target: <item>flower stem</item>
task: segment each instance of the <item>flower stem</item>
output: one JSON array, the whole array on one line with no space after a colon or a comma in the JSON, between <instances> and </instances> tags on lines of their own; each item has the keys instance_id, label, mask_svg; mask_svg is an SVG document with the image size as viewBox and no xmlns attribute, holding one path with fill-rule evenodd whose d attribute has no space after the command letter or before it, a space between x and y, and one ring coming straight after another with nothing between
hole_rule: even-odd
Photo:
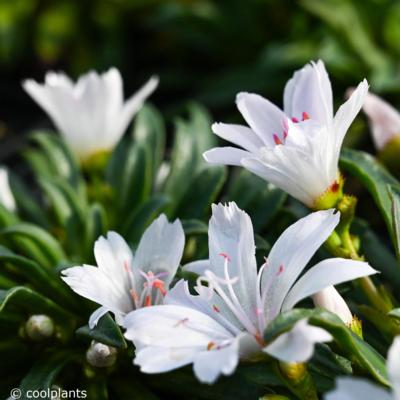
<instances>
[{"instance_id":1,"label":"flower stem","mask_svg":"<svg viewBox=\"0 0 400 400\"><path fill-rule=\"evenodd\" d=\"M351 225L354 218L357 202L357 198L353 196L344 195L337 205L337 209L341 212L341 219L339 224L331 238L329 238L326 244L326 248L334 255L358 261L364 261L364 257L359 254L355 241L350 232ZM371 305L380 311L386 313L393 308L388 296L383 296L377 288L370 277L364 277L357 279L356 284L362 291L368 299Z\"/></svg>"}]
</instances>

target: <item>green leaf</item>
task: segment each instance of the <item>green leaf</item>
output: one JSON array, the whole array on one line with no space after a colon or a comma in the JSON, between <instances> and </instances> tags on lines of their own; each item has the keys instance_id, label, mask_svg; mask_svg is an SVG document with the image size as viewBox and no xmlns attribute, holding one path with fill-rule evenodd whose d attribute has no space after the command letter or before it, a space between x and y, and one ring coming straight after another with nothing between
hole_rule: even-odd
<instances>
[{"instance_id":1,"label":"green leaf","mask_svg":"<svg viewBox=\"0 0 400 400\"><path fill-rule=\"evenodd\" d=\"M359 236L361 243L361 250L367 261L376 269L382 273L382 274L393 287L400 287L400 275L399 264L395 256L382 240L381 235L377 235L370 227L366 221L357 218L355 219L352 227L355 234Z\"/></svg>"},{"instance_id":2,"label":"green leaf","mask_svg":"<svg viewBox=\"0 0 400 400\"><path fill-rule=\"evenodd\" d=\"M29 245L34 244L41 253L36 254L40 256L39 263L50 268L56 266L61 261L67 259L62 248L58 241L45 230L35 225L27 223L19 223L1 230L0 235L4 236L12 240L23 249L29 250ZM19 242L17 238L23 238L26 242Z\"/></svg>"},{"instance_id":3,"label":"green leaf","mask_svg":"<svg viewBox=\"0 0 400 400\"><path fill-rule=\"evenodd\" d=\"M97 325L91 330L88 325L79 328L76 332L77 336L94 340L118 348L126 348L127 344L119 327L112 318L108 312L99 320Z\"/></svg>"},{"instance_id":4,"label":"green leaf","mask_svg":"<svg viewBox=\"0 0 400 400\"><path fill-rule=\"evenodd\" d=\"M65 233L62 239L66 249L69 254L82 254L82 247L84 243L81 238L81 234L86 228L86 223L87 219L85 218L86 202L83 198L78 196L77 192L73 189L69 183L60 177L55 178L39 179L39 183L48 198L52 209L55 215L57 223Z\"/></svg>"},{"instance_id":5,"label":"green leaf","mask_svg":"<svg viewBox=\"0 0 400 400\"><path fill-rule=\"evenodd\" d=\"M136 143L139 143L145 147L152 161L152 168L153 182L155 182L156 175L159 167L163 159L165 144L165 125L162 116L156 108L148 104L145 104L135 118L135 121L133 135Z\"/></svg>"},{"instance_id":6,"label":"green leaf","mask_svg":"<svg viewBox=\"0 0 400 400\"><path fill-rule=\"evenodd\" d=\"M67 146L60 137L54 134L41 132L36 132L31 135L32 140L39 145L49 164L51 169L56 172L56 176L58 176L67 179L72 186L82 194L82 178L79 166L77 160Z\"/></svg>"},{"instance_id":7,"label":"green leaf","mask_svg":"<svg viewBox=\"0 0 400 400\"><path fill-rule=\"evenodd\" d=\"M133 211L131 215L128 217L126 222L121 230L121 232L125 239L130 243L138 243L145 230L150 223L165 209L170 202L170 200L167 196L161 195L157 195L152 197L141 205L138 209Z\"/></svg>"},{"instance_id":8,"label":"green leaf","mask_svg":"<svg viewBox=\"0 0 400 400\"><path fill-rule=\"evenodd\" d=\"M171 159L171 169L165 183L164 191L171 196L174 200L169 209L169 215L175 215L181 200L189 191L193 191L194 185L193 181L197 173L207 165L202 157L203 152L217 145L216 137L211 131L211 119L204 109L198 105L193 104L189 106L190 116L189 121L185 121L180 119L176 121L174 140ZM203 187L196 187L198 193L203 193Z\"/></svg>"},{"instance_id":9,"label":"green leaf","mask_svg":"<svg viewBox=\"0 0 400 400\"><path fill-rule=\"evenodd\" d=\"M389 231L393 237L392 203L389 193L387 189L387 185L399 185L399 182L376 161L371 155L357 150L343 149L340 160L340 167L357 177L370 193L374 199L387 225Z\"/></svg>"},{"instance_id":10,"label":"green leaf","mask_svg":"<svg viewBox=\"0 0 400 400\"><path fill-rule=\"evenodd\" d=\"M392 220L393 238L394 244L396 251L397 258L400 262L400 186L388 185L388 190L392 203Z\"/></svg>"},{"instance_id":11,"label":"green leaf","mask_svg":"<svg viewBox=\"0 0 400 400\"><path fill-rule=\"evenodd\" d=\"M107 218L107 214L102 205L98 203L95 203L90 206L86 220L86 229L85 252L85 259L91 260L93 256L93 249L94 243L99 237L107 232L108 223Z\"/></svg>"},{"instance_id":12,"label":"green leaf","mask_svg":"<svg viewBox=\"0 0 400 400\"><path fill-rule=\"evenodd\" d=\"M26 317L32 314L45 314L52 318L59 326L63 327L65 331L64 334L68 335L75 325L75 316L51 300L32 290L26 287L18 286L7 291L5 290L0 290L0 315L4 311L17 311L23 313Z\"/></svg>"},{"instance_id":13,"label":"green leaf","mask_svg":"<svg viewBox=\"0 0 400 400\"><path fill-rule=\"evenodd\" d=\"M49 222L45 212L36 198L30 189L17 175L10 171L9 176L10 186L17 205L18 213L21 217L41 226L45 228L49 228Z\"/></svg>"},{"instance_id":14,"label":"green leaf","mask_svg":"<svg viewBox=\"0 0 400 400\"><path fill-rule=\"evenodd\" d=\"M152 187L152 171L151 164L152 160L148 157L148 153L145 147L141 144L135 144L132 139L128 146L123 158L117 161L112 161L113 175L112 181L116 195L116 202L118 209L118 215L124 223L127 214L138 208L141 204L149 198ZM114 175L120 174L118 178ZM116 162L120 164L115 165Z\"/></svg>"},{"instance_id":15,"label":"green leaf","mask_svg":"<svg viewBox=\"0 0 400 400\"><path fill-rule=\"evenodd\" d=\"M18 223L18 219L17 215L10 211L4 206L0 203L0 227L5 227Z\"/></svg>"},{"instance_id":16,"label":"green leaf","mask_svg":"<svg viewBox=\"0 0 400 400\"><path fill-rule=\"evenodd\" d=\"M323 309L315 309L311 310L305 309L294 309L280 315L273 321L269 324L264 333L264 340L268 343L280 334L288 330L300 319L307 318L311 325L318 326L328 331L334 338L344 356L348 358L358 366L367 371L379 382L385 385L389 385L385 363L385 359L370 346L356 335L335 315Z\"/></svg>"},{"instance_id":17,"label":"green leaf","mask_svg":"<svg viewBox=\"0 0 400 400\"><path fill-rule=\"evenodd\" d=\"M199 171L194 177L190 185L189 184L174 214L174 216L181 218L202 218L209 213L210 204L216 199L225 181L227 175L225 166L217 166L213 167L206 167ZM197 188L197 190L193 190L193 188Z\"/></svg>"},{"instance_id":18,"label":"green leaf","mask_svg":"<svg viewBox=\"0 0 400 400\"><path fill-rule=\"evenodd\" d=\"M35 286L37 290L49 296L55 300L60 300L64 306L67 304L75 304L73 293L69 291L54 270L50 271L41 267L38 263L14 253L5 247L0 245L0 261L6 263L10 263L14 266L14 272L24 277Z\"/></svg>"},{"instance_id":19,"label":"green leaf","mask_svg":"<svg viewBox=\"0 0 400 400\"><path fill-rule=\"evenodd\" d=\"M26 400L33 398L27 395L27 392L36 390L40 391L50 389L55 380L65 366L69 363L78 360L79 356L77 353L69 351L60 351L53 354L44 354L33 366L29 372L22 381L19 387L22 393L21 399Z\"/></svg>"},{"instance_id":20,"label":"green leaf","mask_svg":"<svg viewBox=\"0 0 400 400\"><path fill-rule=\"evenodd\" d=\"M208 231L208 225L202 221L201 220L193 219L189 219L187 220L182 220L182 225L186 236L187 235L201 235L199 234L207 235Z\"/></svg>"},{"instance_id":21,"label":"green leaf","mask_svg":"<svg viewBox=\"0 0 400 400\"><path fill-rule=\"evenodd\" d=\"M284 192L244 169L241 169L233 176L227 192L224 198L228 201L235 201L240 208L246 210L251 217L255 231L259 231L264 227L269 224L282 207L287 197Z\"/></svg>"}]
</instances>

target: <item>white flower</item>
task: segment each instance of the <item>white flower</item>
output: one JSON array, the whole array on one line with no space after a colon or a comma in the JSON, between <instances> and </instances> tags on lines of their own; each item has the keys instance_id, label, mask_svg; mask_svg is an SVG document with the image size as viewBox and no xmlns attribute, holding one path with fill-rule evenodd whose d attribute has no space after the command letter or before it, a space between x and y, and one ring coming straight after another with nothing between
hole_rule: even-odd
<instances>
[{"instance_id":1,"label":"white flower","mask_svg":"<svg viewBox=\"0 0 400 400\"><path fill-rule=\"evenodd\" d=\"M78 294L102 305L90 317L89 324L91 328L95 326L100 317L109 311L113 312L118 323L122 324L122 317L129 312L138 308L162 303L163 299L180 263L184 247L184 234L182 226L178 219L173 223L168 223L167 218L162 213L147 229L141 239L136 252L134 255L122 237L114 232L109 232L107 238L101 237L95 243L94 252L98 267L85 265L69 268L62 271L64 281Z\"/></svg>"},{"instance_id":2,"label":"white flower","mask_svg":"<svg viewBox=\"0 0 400 400\"><path fill-rule=\"evenodd\" d=\"M381 387L366 380L358 378L344 377L337 379L335 389L330 392L325 396L325 400L357 400L361 399L366 400L400 400L400 336L397 336L389 349L387 363L387 368L390 382L393 390L389 392Z\"/></svg>"},{"instance_id":3,"label":"white flower","mask_svg":"<svg viewBox=\"0 0 400 400\"><path fill-rule=\"evenodd\" d=\"M312 208L316 200L327 191L339 189L339 181L338 161L343 140L350 125L362 106L368 87L365 79L356 89L349 100L341 106L333 118L332 91L330 81L322 61L310 64L295 73L292 79L287 83L284 93L284 112L266 99L256 94L246 93L239 93L236 100L237 107L250 127L218 123L214 124L212 128L215 134L243 148L225 147L212 149L204 153L204 158L211 163L242 166L285 191Z\"/></svg>"},{"instance_id":4,"label":"white flower","mask_svg":"<svg viewBox=\"0 0 400 400\"><path fill-rule=\"evenodd\" d=\"M319 327L313 326L308 324L307 319L302 319L297 322L290 331L282 334L270 344L265 347L263 351L282 361L290 363L304 362L310 359L314 352L314 348L315 344L319 343L332 341L333 337L325 330Z\"/></svg>"},{"instance_id":5,"label":"white flower","mask_svg":"<svg viewBox=\"0 0 400 400\"><path fill-rule=\"evenodd\" d=\"M313 301L315 306L324 308L333 313L339 316L346 325L350 325L353 321L353 317L351 312L348 306L343 298L333 286L330 286L317 293L313 297Z\"/></svg>"},{"instance_id":6,"label":"white flower","mask_svg":"<svg viewBox=\"0 0 400 400\"><path fill-rule=\"evenodd\" d=\"M267 325L282 312L289 310L301 300L335 284L376 273L367 263L336 258L322 261L309 270L299 279L300 275L315 252L329 236L339 222L339 215L330 210L313 213L293 224L280 237L272 248L267 261L257 274L253 229L250 217L233 203L226 206L214 205L209 227L209 259L189 265L186 269L204 272L198 279L195 289L198 295L190 295L186 281L179 281L166 297L163 305L135 311L125 317L126 337L134 342L137 349L135 362L143 372L157 373L171 370L193 362L195 374L200 381L212 383L221 373L226 375L233 372L240 357L247 357L255 352L260 352L264 346L263 333ZM315 340L315 336L303 335L304 339ZM292 354L296 358L302 354ZM308 329L306 325L299 328Z\"/></svg>"},{"instance_id":7,"label":"white flower","mask_svg":"<svg viewBox=\"0 0 400 400\"><path fill-rule=\"evenodd\" d=\"M376 147L379 150L383 149L390 140L400 135L400 113L395 108L379 97L373 94L369 93L366 98L363 107L363 111L367 114L370 124L372 132L372 136Z\"/></svg>"},{"instance_id":8,"label":"white flower","mask_svg":"<svg viewBox=\"0 0 400 400\"><path fill-rule=\"evenodd\" d=\"M158 78L153 77L136 93L124 103L122 80L119 72L116 68L112 68L100 75L92 71L80 77L76 83L63 73L48 72L45 77L45 84L40 84L30 78L23 82L23 87L30 96L44 109L73 151L82 161L98 152L111 150L117 144L133 117L139 110L148 96L154 91L158 84Z\"/></svg>"},{"instance_id":9,"label":"white flower","mask_svg":"<svg viewBox=\"0 0 400 400\"><path fill-rule=\"evenodd\" d=\"M9 179L8 172L5 168L1 167L0 168L0 204L1 204L8 210L12 212L16 211L16 203L9 184Z\"/></svg>"}]
</instances>

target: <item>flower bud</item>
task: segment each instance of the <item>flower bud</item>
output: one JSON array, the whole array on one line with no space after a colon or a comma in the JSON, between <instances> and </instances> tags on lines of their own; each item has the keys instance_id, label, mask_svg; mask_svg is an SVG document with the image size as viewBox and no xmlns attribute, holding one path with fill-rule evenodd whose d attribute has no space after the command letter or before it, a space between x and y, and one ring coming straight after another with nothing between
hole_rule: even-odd
<instances>
[{"instance_id":1,"label":"flower bud","mask_svg":"<svg viewBox=\"0 0 400 400\"><path fill-rule=\"evenodd\" d=\"M90 346L86 353L86 358L89 364L95 367L101 368L108 367L112 366L115 362L117 357L117 352L116 348L94 341L93 340Z\"/></svg>"},{"instance_id":2,"label":"flower bud","mask_svg":"<svg viewBox=\"0 0 400 400\"><path fill-rule=\"evenodd\" d=\"M25 332L29 338L35 341L39 341L50 338L54 332L54 325L52 319L45 315L32 315L28 320L25 325Z\"/></svg>"},{"instance_id":3,"label":"flower bud","mask_svg":"<svg viewBox=\"0 0 400 400\"><path fill-rule=\"evenodd\" d=\"M314 305L317 307L321 307L326 309L331 312L339 316L342 321L347 325L350 326L353 320L352 314L349 308L343 298L333 286L331 286L322 290L313 296Z\"/></svg>"}]
</instances>

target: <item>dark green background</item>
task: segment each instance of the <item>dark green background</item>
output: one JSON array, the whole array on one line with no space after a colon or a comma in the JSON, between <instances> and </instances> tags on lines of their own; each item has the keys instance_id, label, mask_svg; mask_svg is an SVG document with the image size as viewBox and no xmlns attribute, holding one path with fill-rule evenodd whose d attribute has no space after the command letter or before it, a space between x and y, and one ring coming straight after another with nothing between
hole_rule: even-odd
<instances>
[{"instance_id":1,"label":"dark green background","mask_svg":"<svg viewBox=\"0 0 400 400\"><path fill-rule=\"evenodd\" d=\"M131 94L154 72L161 77L161 86L151 100L169 117L177 114L188 99L195 99L205 104L216 119L234 120L239 118L234 106L235 93L243 90L259 92L281 105L283 86L294 70L312 59L323 58L333 79L336 104L343 100L344 90L367 76L374 91L383 94L395 104L400 102L400 2L391 0L304 0L300 2L285 0L6 0L0 0L0 134L4 139L0 151L0 159L13 152L14 147L19 147L20 137L15 135L36 127L50 126L46 117L21 89L20 81L29 76L41 81L48 69L63 70L75 77L91 68L101 71L113 65L120 69L124 77L126 94Z\"/></svg>"}]
</instances>

